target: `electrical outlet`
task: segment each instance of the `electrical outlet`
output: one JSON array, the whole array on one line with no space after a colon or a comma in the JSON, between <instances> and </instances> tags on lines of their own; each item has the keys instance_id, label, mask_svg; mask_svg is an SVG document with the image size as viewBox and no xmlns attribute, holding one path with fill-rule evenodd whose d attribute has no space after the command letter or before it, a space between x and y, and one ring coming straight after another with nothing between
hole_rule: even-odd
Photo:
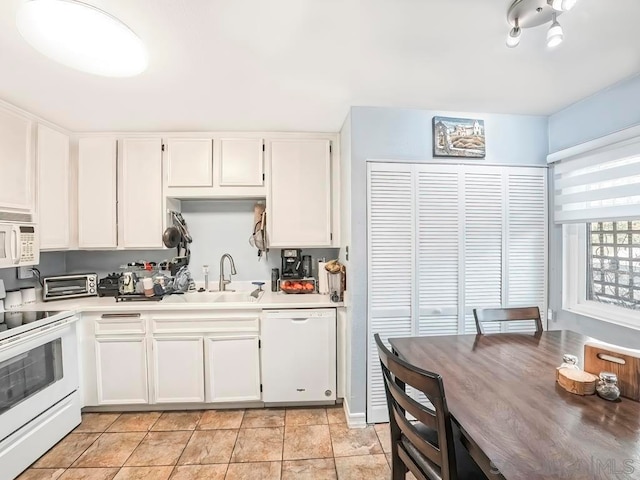
<instances>
[{"instance_id":1,"label":"electrical outlet","mask_svg":"<svg viewBox=\"0 0 640 480\"><path fill-rule=\"evenodd\" d=\"M547 320L550 321L554 321L554 313L552 309L548 309L547 316Z\"/></svg>"},{"instance_id":2,"label":"electrical outlet","mask_svg":"<svg viewBox=\"0 0 640 480\"><path fill-rule=\"evenodd\" d=\"M32 268L27 266L28 267L18 267L17 271L17 275L18 279L24 280L25 279L29 279L33 278L33 273Z\"/></svg>"}]
</instances>

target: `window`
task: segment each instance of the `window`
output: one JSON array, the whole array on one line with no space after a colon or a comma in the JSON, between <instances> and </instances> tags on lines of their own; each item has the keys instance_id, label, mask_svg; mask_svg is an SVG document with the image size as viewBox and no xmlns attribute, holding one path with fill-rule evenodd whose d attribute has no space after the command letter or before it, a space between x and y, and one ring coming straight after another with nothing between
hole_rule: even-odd
<instances>
[{"instance_id":1,"label":"window","mask_svg":"<svg viewBox=\"0 0 640 480\"><path fill-rule=\"evenodd\" d=\"M634 310L640 310L640 220L636 221L621 221L599 222L587 224L587 299L593 301Z\"/></svg>"},{"instance_id":2,"label":"window","mask_svg":"<svg viewBox=\"0 0 640 480\"><path fill-rule=\"evenodd\" d=\"M640 127L603 137L550 155L548 159L553 165L553 206L554 222L563 226L564 237L563 256L563 309L582 315L634 328L640 329Z\"/></svg>"}]
</instances>

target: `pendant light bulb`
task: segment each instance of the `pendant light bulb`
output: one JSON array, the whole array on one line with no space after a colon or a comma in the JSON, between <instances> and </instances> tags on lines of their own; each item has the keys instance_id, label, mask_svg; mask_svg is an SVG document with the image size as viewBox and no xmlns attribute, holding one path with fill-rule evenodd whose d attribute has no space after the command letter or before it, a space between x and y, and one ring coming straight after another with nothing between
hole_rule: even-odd
<instances>
[{"instance_id":1,"label":"pendant light bulb","mask_svg":"<svg viewBox=\"0 0 640 480\"><path fill-rule=\"evenodd\" d=\"M552 49L562 43L564 36L562 26L558 22L556 18L556 14L554 12L553 17L553 21L547 33L547 46Z\"/></svg>"},{"instance_id":2,"label":"pendant light bulb","mask_svg":"<svg viewBox=\"0 0 640 480\"><path fill-rule=\"evenodd\" d=\"M520 42L521 30L518 23L517 17L515 21L515 26L511 29L507 37L506 44L508 48L514 48L518 46Z\"/></svg>"},{"instance_id":3,"label":"pendant light bulb","mask_svg":"<svg viewBox=\"0 0 640 480\"><path fill-rule=\"evenodd\" d=\"M549 0L549 3L554 10L558 12L565 12L571 10L576 4L578 0Z\"/></svg>"}]
</instances>

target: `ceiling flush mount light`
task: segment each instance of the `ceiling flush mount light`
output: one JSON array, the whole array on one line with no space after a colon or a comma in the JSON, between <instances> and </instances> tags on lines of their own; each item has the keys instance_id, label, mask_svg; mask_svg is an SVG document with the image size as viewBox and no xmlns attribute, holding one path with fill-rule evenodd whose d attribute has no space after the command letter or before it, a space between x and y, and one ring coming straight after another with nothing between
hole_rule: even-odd
<instances>
[{"instance_id":1,"label":"ceiling flush mount light","mask_svg":"<svg viewBox=\"0 0 640 480\"><path fill-rule=\"evenodd\" d=\"M547 47L552 48L558 46L563 41L564 37L562 26L558 22L556 18L556 14L554 12L553 22L547 33Z\"/></svg>"},{"instance_id":2,"label":"ceiling flush mount light","mask_svg":"<svg viewBox=\"0 0 640 480\"><path fill-rule=\"evenodd\" d=\"M37 50L55 61L75 69L97 75L116 77L127 77L139 74L146 69L148 62L146 50L140 38L120 20L101 10L90 5L74 0L28 0L19 9L16 22L18 29L27 42Z\"/></svg>"},{"instance_id":3,"label":"ceiling flush mount light","mask_svg":"<svg viewBox=\"0 0 640 480\"><path fill-rule=\"evenodd\" d=\"M563 30L557 19L558 16L572 9L576 4L578 0L514 0L509 8L507 15L507 20L511 27L506 43L508 47L513 48L517 46L520 42L521 29L531 28L551 23L547 36L547 46L554 47L562 43L564 36Z\"/></svg>"}]
</instances>

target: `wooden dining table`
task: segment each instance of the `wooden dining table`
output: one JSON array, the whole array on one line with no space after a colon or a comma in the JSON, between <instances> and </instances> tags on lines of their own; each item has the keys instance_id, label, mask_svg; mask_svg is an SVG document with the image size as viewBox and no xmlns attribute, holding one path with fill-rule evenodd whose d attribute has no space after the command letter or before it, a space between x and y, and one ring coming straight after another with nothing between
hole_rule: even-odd
<instances>
[{"instance_id":1,"label":"wooden dining table","mask_svg":"<svg viewBox=\"0 0 640 480\"><path fill-rule=\"evenodd\" d=\"M537 334L507 334L396 338L389 339L393 350L403 359L414 365L442 376L447 404L454 421L461 429L463 443L490 480L504 478L508 480L568 480L607 479L640 480L640 403L624 398L616 402L609 402L595 395L583 396L568 393L556 383L556 371L565 353L577 355L583 365L584 343L593 339L571 331L549 331Z\"/></svg>"}]
</instances>

